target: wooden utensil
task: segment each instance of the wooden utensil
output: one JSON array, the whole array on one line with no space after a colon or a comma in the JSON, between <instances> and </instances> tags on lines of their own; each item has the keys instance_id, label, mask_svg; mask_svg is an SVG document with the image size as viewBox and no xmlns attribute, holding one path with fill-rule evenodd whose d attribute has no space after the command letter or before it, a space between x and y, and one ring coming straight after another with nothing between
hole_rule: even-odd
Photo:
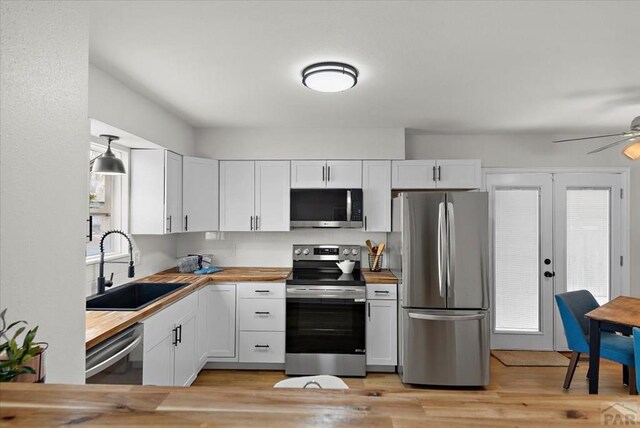
<instances>
[{"instance_id":1,"label":"wooden utensil","mask_svg":"<svg viewBox=\"0 0 640 428\"><path fill-rule=\"evenodd\" d=\"M374 255L373 247L371 242L368 238L365 242L366 245L368 249L370 254L373 255Z\"/></svg>"},{"instance_id":2,"label":"wooden utensil","mask_svg":"<svg viewBox=\"0 0 640 428\"><path fill-rule=\"evenodd\" d=\"M377 269L377 266L381 255L384 249L385 245L384 243L379 243L377 251L376 256L374 260L373 268L374 270Z\"/></svg>"}]
</instances>

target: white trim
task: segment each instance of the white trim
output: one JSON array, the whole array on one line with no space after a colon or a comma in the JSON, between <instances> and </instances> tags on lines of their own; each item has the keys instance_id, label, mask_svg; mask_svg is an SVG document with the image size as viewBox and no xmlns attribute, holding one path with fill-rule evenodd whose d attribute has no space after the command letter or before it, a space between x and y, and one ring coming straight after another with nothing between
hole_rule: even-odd
<instances>
[{"instance_id":1,"label":"white trim","mask_svg":"<svg viewBox=\"0 0 640 428\"><path fill-rule=\"evenodd\" d=\"M105 261L111 261L125 258L129 259L129 254L128 252L124 253L119 252L121 253L110 253L107 255L105 255ZM100 260L100 256L98 255L93 255L95 256L86 257L86 264L87 266L91 265L98 264Z\"/></svg>"}]
</instances>

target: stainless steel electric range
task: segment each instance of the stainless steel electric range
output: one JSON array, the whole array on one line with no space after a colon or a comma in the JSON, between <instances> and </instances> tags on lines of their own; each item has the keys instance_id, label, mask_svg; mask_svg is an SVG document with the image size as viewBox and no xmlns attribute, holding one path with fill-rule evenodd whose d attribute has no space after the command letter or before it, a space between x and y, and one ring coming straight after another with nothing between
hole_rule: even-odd
<instances>
[{"instance_id":1,"label":"stainless steel electric range","mask_svg":"<svg viewBox=\"0 0 640 428\"><path fill-rule=\"evenodd\" d=\"M360 245L293 245L293 270L286 282L286 343L285 370L287 375L310 375L325 374L343 376L366 376L365 339L366 296L365 283L360 270ZM354 271L350 274L344 274L335 263L348 259L355 262Z\"/></svg>"}]
</instances>

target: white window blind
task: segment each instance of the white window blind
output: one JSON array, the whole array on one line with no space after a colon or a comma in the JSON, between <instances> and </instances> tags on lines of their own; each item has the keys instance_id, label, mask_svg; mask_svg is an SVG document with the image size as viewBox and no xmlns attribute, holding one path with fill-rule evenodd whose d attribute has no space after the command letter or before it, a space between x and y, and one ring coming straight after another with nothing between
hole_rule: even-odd
<instances>
[{"instance_id":1,"label":"white window blind","mask_svg":"<svg viewBox=\"0 0 640 428\"><path fill-rule=\"evenodd\" d=\"M610 300L610 189L567 189L566 197L567 254L567 291L585 289L589 290L601 305Z\"/></svg>"},{"instance_id":2,"label":"white window blind","mask_svg":"<svg viewBox=\"0 0 640 428\"><path fill-rule=\"evenodd\" d=\"M495 223L494 227L495 241L494 261L495 265L495 307L496 318L495 327L496 331L509 331L536 332L540 330L540 292L539 287L540 229L539 189L504 189L494 191Z\"/></svg>"}]
</instances>

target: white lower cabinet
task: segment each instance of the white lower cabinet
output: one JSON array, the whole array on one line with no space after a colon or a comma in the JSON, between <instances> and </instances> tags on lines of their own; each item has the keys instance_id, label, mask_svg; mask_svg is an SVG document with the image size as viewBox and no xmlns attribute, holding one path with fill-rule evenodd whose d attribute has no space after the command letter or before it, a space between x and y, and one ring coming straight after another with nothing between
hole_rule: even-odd
<instances>
[{"instance_id":1,"label":"white lower cabinet","mask_svg":"<svg viewBox=\"0 0 640 428\"><path fill-rule=\"evenodd\" d=\"M284 363L285 355L285 283L247 283L238 285L239 339L239 363Z\"/></svg>"},{"instance_id":2,"label":"white lower cabinet","mask_svg":"<svg viewBox=\"0 0 640 428\"><path fill-rule=\"evenodd\" d=\"M393 366L397 365L397 301L396 284L367 284L367 313L366 336L366 364L369 366Z\"/></svg>"},{"instance_id":3,"label":"white lower cabinet","mask_svg":"<svg viewBox=\"0 0 640 428\"><path fill-rule=\"evenodd\" d=\"M236 358L236 284L209 284L198 291L198 327L197 331L198 341L198 357L201 367L208 357L215 358Z\"/></svg>"},{"instance_id":4,"label":"white lower cabinet","mask_svg":"<svg viewBox=\"0 0 640 428\"><path fill-rule=\"evenodd\" d=\"M143 385L180 386L189 386L197 376L196 336L196 322L198 301L197 293L193 293L143 321L144 327L144 350Z\"/></svg>"}]
</instances>

